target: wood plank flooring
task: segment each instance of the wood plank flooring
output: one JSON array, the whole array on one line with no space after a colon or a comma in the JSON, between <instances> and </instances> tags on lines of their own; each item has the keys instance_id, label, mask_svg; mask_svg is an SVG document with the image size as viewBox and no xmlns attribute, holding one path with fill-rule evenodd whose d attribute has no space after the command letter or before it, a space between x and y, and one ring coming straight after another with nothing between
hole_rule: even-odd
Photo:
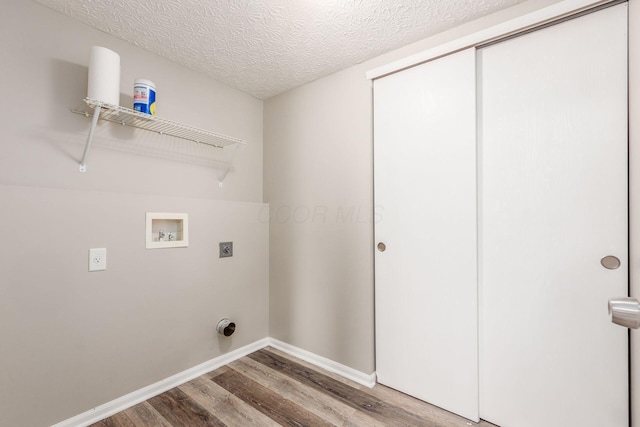
<instances>
[{"instance_id":1,"label":"wood plank flooring","mask_svg":"<svg viewBox=\"0 0 640 427\"><path fill-rule=\"evenodd\" d=\"M221 426L238 427L261 426L366 427L418 426L423 427L472 426L490 427L494 425L484 422L477 424L379 384L370 389L328 372L272 348L265 348L112 416L93 425L92 427L147 427Z\"/></svg>"}]
</instances>

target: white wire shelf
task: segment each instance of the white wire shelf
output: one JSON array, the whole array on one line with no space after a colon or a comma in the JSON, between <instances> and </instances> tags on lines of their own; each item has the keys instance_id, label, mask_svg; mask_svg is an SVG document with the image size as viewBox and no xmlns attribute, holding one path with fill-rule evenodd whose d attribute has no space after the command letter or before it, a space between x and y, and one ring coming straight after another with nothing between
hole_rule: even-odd
<instances>
[{"instance_id":1,"label":"white wire shelf","mask_svg":"<svg viewBox=\"0 0 640 427\"><path fill-rule=\"evenodd\" d=\"M95 128L98 120L103 120L177 138L222 149L229 146L236 145L228 161L228 167L219 178L221 184L229 170L236 150L242 144L246 144L243 140L194 127L170 120L140 112L120 106L106 103L88 98L84 98L85 105L70 111L92 118L92 122L79 169L82 173L86 171L86 160Z\"/></svg>"}]
</instances>

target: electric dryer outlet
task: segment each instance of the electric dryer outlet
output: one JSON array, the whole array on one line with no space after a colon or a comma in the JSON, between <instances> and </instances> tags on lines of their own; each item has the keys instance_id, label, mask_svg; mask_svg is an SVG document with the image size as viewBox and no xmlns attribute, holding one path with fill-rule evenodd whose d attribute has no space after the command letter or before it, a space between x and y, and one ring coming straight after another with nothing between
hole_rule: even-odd
<instances>
[{"instance_id":1,"label":"electric dryer outlet","mask_svg":"<svg viewBox=\"0 0 640 427\"><path fill-rule=\"evenodd\" d=\"M221 258L228 257L232 257L233 255L233 242L223 242L219 243L219 257Z\"/></svg>"}]
</instances>

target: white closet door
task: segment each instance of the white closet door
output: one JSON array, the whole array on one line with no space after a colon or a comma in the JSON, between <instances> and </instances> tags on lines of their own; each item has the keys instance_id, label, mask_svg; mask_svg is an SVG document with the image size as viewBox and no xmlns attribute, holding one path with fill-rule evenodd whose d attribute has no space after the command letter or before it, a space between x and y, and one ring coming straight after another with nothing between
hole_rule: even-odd
<instances>
[{"instance_id":1,"label":"white closet door","mask_svg":"<svg viewBox=\"0 0 640 427\"><path fill-rule=\"evenodd\" d=\"M379 382L471 419L478 420L476 206L475 95L475 51L471 49L374 81L376 243L381 242L387 247L385 251L376 250L376 369Z\"/></svg>"},{"instance_id":2,"label":"white closet door","mask_svg":"<svg viewBox=\"0 0 640 427\"><path fill-rule=\"evenodd\" d=\"M627 34L626 3L617 6L482 49L478 53L480 185L480 375L481 417L504 427L577 426L612 427L628 425L628 388L627 329L611 324L607 312L607 299L627 295ZM610 254L620 258L621 268L607 271L599 261Z\"/></svg>"}]
</instances>

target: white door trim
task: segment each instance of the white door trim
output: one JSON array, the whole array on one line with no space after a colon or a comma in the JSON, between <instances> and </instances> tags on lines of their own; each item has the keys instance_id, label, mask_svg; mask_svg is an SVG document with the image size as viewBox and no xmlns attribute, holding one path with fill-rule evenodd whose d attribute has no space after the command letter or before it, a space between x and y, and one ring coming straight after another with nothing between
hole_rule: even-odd
<instances>
[{"instance_id":1,"label":"white door trim","mask_svg":"<svg viewBox=\"0 0 640 427\"><path fill-rule=\"evenodd\" d=\"M452 41L376 68L366 73L367 79L373 80L398 71L465 49L477 46L499 38L531 28L536 27L563 17L570 16L597 6L612 2L612 0L565 0L522 16L493 26Z\"/></svg>"},{"instance_id":2,"label":"white door trim","mask_svg":"<svg viewBox=\"0 0 640 427\"><path fill-rule=\"evenodd\" d=\"M630 296L640 299L640 231L639 222L632 220L640 217L640 164L640 107L640 82L637 77L640 73L640 3L634 0L629 2L629 40L628 44L629 78L629 207L629 262ZM640 356L640 330L632 330L630 335L631 385L630 401L631 407L631 427L640 427L640 404L635 403L640 392L640 364L635 362Z\"/></svg>"}]
</instances>

